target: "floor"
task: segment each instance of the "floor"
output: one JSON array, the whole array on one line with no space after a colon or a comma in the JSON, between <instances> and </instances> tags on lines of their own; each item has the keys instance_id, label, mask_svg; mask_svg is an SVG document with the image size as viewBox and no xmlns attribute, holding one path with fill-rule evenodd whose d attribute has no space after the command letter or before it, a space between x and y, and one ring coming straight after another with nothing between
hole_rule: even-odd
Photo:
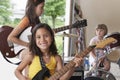
<instances>
[{"instance_id":1,"label":"floor","mask_svg":"<svg viewBox=\"0 0 120 80\"><path fill-rule=\"evenodd\" d=\"M0 79L3 80L17 80L17 79L14 74L14 71L17 66L9 63L4 59L1 53L0 54L0 75L1 73ZM15 61L15 59L13 60L12 58L12 61Z\"/></svg>"},{"instance_id":2,"label":"floor","mask_svg":"<svg viewBox=\"0 0 120 80\"><path fill-rule=\"evenodd\" d=\"M116 80L120 80L120 70L119 66L115 63L112 63L111 66L110 72L115 76Z\"/></svg>"}]
</instances>

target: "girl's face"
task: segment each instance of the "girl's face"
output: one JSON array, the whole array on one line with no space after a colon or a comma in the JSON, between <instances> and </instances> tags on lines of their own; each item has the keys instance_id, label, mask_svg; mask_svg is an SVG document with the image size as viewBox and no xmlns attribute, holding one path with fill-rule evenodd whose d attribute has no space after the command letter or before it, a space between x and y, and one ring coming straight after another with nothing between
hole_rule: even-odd
<instances>
[{"instance_id":1,"label":"girl's face","mask_svg":"<svg viewBox=\"0 0 120 80\"><path fill-rule=\"evenodd\" d=\"M105 30L101 29L96 29L96 35L99 37L104 37L105 33Z\"/></svg>"},{"instance_id":2,"label":"girl's face","mask_svg":"<svg viewBox=\"0 0 120 80\"><path fill-rule=\"evenodd\" d=\"M36 13L37 16L41 16L42 12L43 14L44 8L44 2L40 3L39 5L37 5L35 9Z\"/></svg>"},{"instance_id":3,"label":"girl's face","mask_svg":"<svg viewBox=\"0 0 120 80\"><path fill-rule=\"evenodd\" d=\"M36 33L35 37L36 39L36 44L40 49L42 51L48 51L50 46L52 42L52 38L49 31L44 28L41 28L37 30Z\"/></svg>"}]
</instances>

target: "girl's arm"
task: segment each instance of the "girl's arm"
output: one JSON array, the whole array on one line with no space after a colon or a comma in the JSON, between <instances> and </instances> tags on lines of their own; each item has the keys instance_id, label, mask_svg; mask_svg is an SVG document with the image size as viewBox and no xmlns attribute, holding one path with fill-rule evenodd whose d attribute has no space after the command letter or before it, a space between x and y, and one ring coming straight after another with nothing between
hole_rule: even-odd
<instances>
[{"instance_id":1,"label":"girl's arm","mask_svg":"<svg viewBox=\"0 0 120 80\"><path fill-rule=\"evenodd\" d=\"M27 54L25 57L15 70L15 76L20 80L28 80L28 78L23 74L23 70L32 62L33 56L32 54Z\"/></svg>"},{"instance_id":2,"label":"girl's arm","mask_svg":"<svg viewBox=\"0 0 120 80\"><path fill-rule=\"evenodd\" d=\"M15 27L8 37L8 41L18 44L24 46L28 47L28 43L23 41L18 38L18 36L27 26L28 28L29 22L29 21L27 17L24 17L20 22L17 27Z\"/></svg>"}]
</instances>

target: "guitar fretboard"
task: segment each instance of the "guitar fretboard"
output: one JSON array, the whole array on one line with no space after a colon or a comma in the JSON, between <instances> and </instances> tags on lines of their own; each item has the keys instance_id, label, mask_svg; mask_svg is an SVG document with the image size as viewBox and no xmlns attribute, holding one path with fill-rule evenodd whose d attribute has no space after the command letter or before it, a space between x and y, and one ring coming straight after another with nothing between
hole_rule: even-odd
<instances>
[{"instance_id":1,"label":"guitar fretboard","mask_svg":"<svg viewBox=\"0 0 120 80\"><path fill-rule=\"evenodd\" d=\"M65 27L56 28L52 30L56 33L61 31L66 30L72 28L69 26L63 26Z\"/></svg>"},{"instance_id":2,"label":"guitar fretboard","mask_svg":"<svg viewBox=\"0 0 120 80\"><path fill-rule=\"evenodd\" d=\"M65 26L58 28L53 29L55 33L65 30L72 28L79 28L87 26L87 20L86 19L82 19L84 20L77 21L73 24L66 26Z\"/></svg>"},{"instance_id":3,"label":"guitar fretboard","mask_svg":"<svg viewBox=\"0 0 120 80\"><path fill-rule=\"evenodd\" d=\"M69 63L68 63L61 69L49 78L48 80L57 80L69 70L75 66L75 61L74 63L72 59ZM94 46L90 46L85 50L81 53L76 56L77 57L82 57L83 58L85 56L91 51L95 48L95 44Z\"/></svg>"}]
</instances>

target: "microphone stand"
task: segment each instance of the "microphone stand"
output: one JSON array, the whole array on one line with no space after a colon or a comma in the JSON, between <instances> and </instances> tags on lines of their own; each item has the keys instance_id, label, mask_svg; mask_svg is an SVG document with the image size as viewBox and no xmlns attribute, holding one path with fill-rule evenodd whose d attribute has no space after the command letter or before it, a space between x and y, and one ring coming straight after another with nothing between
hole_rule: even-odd
<instances>
[{"instance_id":1,"label":"microphone stand","mask_svg":"<svg viewBox=\"0 0 120 80\"><path fill-rule=\"evenodd\" d=\"M98 74L98 61L99 63L98 58L98 53L99 55L98 50L94 51L96 52L96 60L95 67L96 65L95 70L95 75L93 76L97 76Z\"/></svg>"},{"instance_id":2,"label":"microphone stand","mask_svg":"<svg viewBox=\"0 0 120 80\"><path fill-rule=\"evenodd\" d=\"M63 43L62 41L63 47L63 55L62 53L63 61L63 66L64 64L64 36L62 37Z\"/></svg>"}]
</instances>

